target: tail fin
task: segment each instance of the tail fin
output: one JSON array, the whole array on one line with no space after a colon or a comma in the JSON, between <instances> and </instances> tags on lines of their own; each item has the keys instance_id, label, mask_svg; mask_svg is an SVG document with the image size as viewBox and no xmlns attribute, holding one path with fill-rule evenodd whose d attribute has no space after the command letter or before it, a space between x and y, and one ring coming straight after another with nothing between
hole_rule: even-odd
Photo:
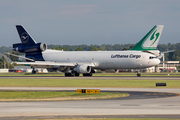
<instances>
[{"instance_id":1,"label":"tail fin","mask_svg":"<svg viewBox=\"0 0 180 120\"><path fill-rule=\"evenodd\" d=\"M37 44L35 40L33 40L33 39L23 27L24 26L18 25L16 25L17 30L22 43L27 44Z\"/></svg>"},{"instance_id":2,"label":"tail fin","mask_svg":"<svg viewBox=\"0 0 180 120\"><path fill-rule=\"evenodd\" d=\"M161 34L163 29L164 25L156 25L140 40L141 41L137 43L131 50L143 51L152 50L156 50Z\"/></svg>"}]
</instances>

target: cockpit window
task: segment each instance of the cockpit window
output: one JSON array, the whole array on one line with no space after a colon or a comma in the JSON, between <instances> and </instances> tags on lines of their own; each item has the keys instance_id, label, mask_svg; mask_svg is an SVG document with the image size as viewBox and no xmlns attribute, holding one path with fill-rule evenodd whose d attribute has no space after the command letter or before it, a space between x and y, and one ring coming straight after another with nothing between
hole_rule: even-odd
<instances>
[{"instance_id":1,"label":"cockpit window","mask_svg":"<svg viewBox=\"0 0 180 120\"><path fill-rule=\"evenodd\" d=\"M149 59L153 59L157 57L155 57L149 57Z\"/></svg>"}]
</instances>

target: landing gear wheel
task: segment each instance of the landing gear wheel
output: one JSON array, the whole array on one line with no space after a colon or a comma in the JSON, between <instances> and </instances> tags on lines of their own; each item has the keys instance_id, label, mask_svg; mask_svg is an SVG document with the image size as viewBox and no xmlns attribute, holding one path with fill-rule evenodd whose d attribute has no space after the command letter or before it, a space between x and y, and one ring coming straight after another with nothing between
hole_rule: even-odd
<instances>
[{"instance_id":1,"label":"landing gear wheel","mask_svg":"<svg viewBox=\"0 0 180 120\"><path fill-rule=\"evenodd\" d=\"M74 71L73 73L72 71L70 74L71 77L74 77L75 75Z\"/></svg>"},{"instance_id":2,"label":"landing gear wheel","mask_svg":"<svg viewBox=\"0 0 180 120\"><path fill-rule=\"evenodd\" d=\"M72 73L65 73L65 77L73 77L75 75L72 71Z\"/></svg>"},{"instance_id":3,"label":"landing gear wheel","mask_svg":"<svg viewBox=\"0 0 180 120\"><path fill-rule=\"evenodd\" d=\"M32 72L32 74L36 74L36 70L33 69Z\"/></svg>"},{"instance_id":4,"label":"landing gear wheel","mask_svg":"<svg viewBox=\"0 0 180 120\"><path fill-rule=\"evenodd\" d=\"M92 76L92 73L89 73L88 76Z\"/></svg>"},{"instance_id":5,"label":"landing gear wheel","mask_svg":"<svg viewBox=\"0 0 180 120\"><path fill-rule=\"evenodd\" d=\"M139 73L137 73L137 77L141 77L141 74Z\"/></svg>"},{"instance_id":6,"label":"landing gear wheel","mask_svg":"<svg viewBox=\"0 0 180 120\"><path fill-rule=\"evenodd\" d=\"M79 73L75 73L75 76L79 76L80 74Z\"/></svg>"},{"instance_id":7,"label":"landing gear wheel","mask_svg":"<svg viewBox=\"0 0 180 120\"><path fill-rule=\"evenodd\" d=\"M68 73L65 73L65 77L68 77Z\"/></svg>"},{"instance_id":8,"label":"landing gear wheel","mask_svg":"<svg viewBox=\"0 0 180 120\"><path fill-rule=\"evenodd\" d=\"M86 76L92 76L92 73L87 73L83 74L84 78Z\"/></svg>"}]
</instances>

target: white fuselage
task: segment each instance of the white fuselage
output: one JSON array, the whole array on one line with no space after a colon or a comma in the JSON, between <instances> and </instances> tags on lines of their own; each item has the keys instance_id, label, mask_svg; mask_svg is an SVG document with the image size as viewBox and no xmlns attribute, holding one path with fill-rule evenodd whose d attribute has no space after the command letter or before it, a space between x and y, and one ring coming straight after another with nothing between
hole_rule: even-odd
<instances>
[{"instance_id":1,"label":"white fuselage","mask_svg":"<svg viewBox=\"0 0 180 120\"><path fill-rule=\"evenodd\" d=\"M66 63L72 63L80 65L87 65L91 64L93 65L92 67L96 69L138 69L145 68L157 65L161 62L160 61L158 58L155 58L156 56L152 54L140 51L65 51L51 50L47 50L41 53L45 61L59 62ZM153 56L153 60L152 58Z\"/></svg>"}]
</instances>

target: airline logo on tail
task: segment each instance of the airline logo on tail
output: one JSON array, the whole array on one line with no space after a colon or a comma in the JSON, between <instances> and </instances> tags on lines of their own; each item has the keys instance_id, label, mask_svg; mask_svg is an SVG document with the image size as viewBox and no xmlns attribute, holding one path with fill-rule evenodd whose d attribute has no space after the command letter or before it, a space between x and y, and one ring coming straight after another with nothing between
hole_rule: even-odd
<instances>
[{"instance_id":1,"label":"airline logo on tail","mask_svg":"<svg viewBox=\"0 0 180 120\"><path fill-rule=\"evenodd\" d=\"M136 44L134 48L130 49L133 50L140 50L144 51L149 50L156 50L161 34L164 26L162 25L155 25L141 40L140 42Z\"/></svg>"},{"instance_id":2,"label":"airline logo on tail","mask_svg":"<svg viewBox=\"0 0 180 120\"><path fill-rule=\"evenodd\" d=\"M29 36L27 33L23 33L21 36L22 43L24 43L28 42Z\"/></svg>"},{"instance_id":3,"label":"airline logo on tail","mask_svg":"<svg viewBox=\"0 0 180 120\"><path fill-rule=\"evenodd\" d=\"M23 43L28 44L32 44L30 45L34 44L38 44L36 42L30 35L23 27L24 26L18 25L16 25L17 30L20 38L22 42Z\"/></svg>"},{"instance_id":4,"label":"airline logo on tail","mask_svg":"<svg viewBox=\"0 0 180 120\"><path fill-rule=\"evenodd\" d=\"M152 34L152 35L150 39L152 41L153 39L154 42L149 46L151 46L155 43L158 38L160 34L159 31L157 34L156 32L157 30ZM155 37L154 38L154 36L155 36ZM156 34L155 34L155 33L156 33Z\"/></svg>"}]
</instances>

